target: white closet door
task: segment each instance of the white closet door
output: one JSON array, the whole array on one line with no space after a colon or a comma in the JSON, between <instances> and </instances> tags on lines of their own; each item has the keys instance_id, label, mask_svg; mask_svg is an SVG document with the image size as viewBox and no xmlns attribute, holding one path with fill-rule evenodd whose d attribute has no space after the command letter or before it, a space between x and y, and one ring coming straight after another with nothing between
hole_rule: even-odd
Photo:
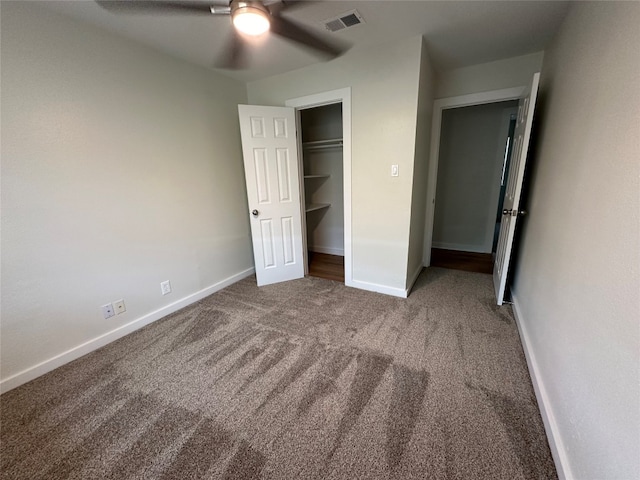
<instances>
[{"instance_id":1,"label":"white closet door","mask_svg":"<svg viewBox=\"0 0 640 480\"><path fill-rule=\"evenodd\" d=\"M239 112L249 212L257 282L259 286L300 278L304 276L304 264L298 158L294 109L286 107L278 107L239 105Z\"/></svg>"}]
</instances>

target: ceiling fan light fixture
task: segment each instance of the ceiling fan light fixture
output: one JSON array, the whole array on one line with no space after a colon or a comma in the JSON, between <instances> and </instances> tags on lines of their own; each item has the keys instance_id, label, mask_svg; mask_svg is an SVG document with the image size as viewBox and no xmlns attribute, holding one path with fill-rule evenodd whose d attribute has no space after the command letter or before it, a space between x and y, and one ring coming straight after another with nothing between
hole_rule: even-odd
<instances>
[{"instance_id":1,"label":"ceiling fan light fixture","mask_svg":"<svg viewBox=\"0 0 640 480\"><path fill-rule=\"evenodd\" d=\"M261 4L257 4L250 2L238 2L237 7L233 9L232 16L234 27L241 32L253 36L257 36L263 34L270 28L270 24L267 11Z\"/></svg>"}]
</instances>

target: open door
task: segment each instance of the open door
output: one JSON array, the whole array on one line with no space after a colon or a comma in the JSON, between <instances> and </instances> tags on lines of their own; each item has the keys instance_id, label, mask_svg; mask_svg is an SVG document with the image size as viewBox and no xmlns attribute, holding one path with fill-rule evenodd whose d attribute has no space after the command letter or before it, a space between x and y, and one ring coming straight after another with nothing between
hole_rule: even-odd
<instances>
[{"instance_id":1,"label":"open door","mask_svg":"<svg viewBox=\"0 0 640 480\"><path fill-rule=\"evenodd\" d=\"M514 136L514 144L503 206L503 217L500 230L493 273L494 286L498 305L503 305L507 277L517 220L522 213L519 209L520 199L528 151L539 82L540 74L535 72L531 85L523 94L519 101L517 121Z\"/></svg>"},{"instance_id":2,"label":"open door","mask_svg":"<svg viewBox=\"0 0 640 480\"><path fill-rule=\"evenodd\" d=\"M294 108L281 107L238 105L239 113L249 211L257 282L260 286L304 277L304 264L299 176L299 167Z\"/></svg>"}]
</instances>

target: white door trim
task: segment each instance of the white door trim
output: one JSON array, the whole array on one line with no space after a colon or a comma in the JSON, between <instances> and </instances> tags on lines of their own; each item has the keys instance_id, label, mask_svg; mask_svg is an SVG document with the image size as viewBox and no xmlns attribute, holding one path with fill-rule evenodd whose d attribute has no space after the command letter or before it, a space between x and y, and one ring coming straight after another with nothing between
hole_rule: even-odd
<instances>
[{"instance_id":1,"label":"white door trim","mask_svg":"<svg viewBox=\"0 0 640 480\"><path fill-rule=\"evenodd\" d=\"M342 103L343 147L343 185L344 207L344 254L345 276L345 285L353 286L352 273L353 269L352 260L352 183L351 124L351 87L345 88L287 100L284 104L288 107L292 107L297 111L334 103ZM302 138L297 137L299 146ZM299 162L302 162L302 156L299 155ZM299 171L302 176L302 163Z\"/></svg>"},{"instance_id":2,"label":"white door trim","mask_svg":"<svg viewBox=\"0 0 640 480\"><path fill-rule=\"evenodd\" d=\"M426 212L424 241L423 264L426 267L430 265L432 242L438 166L442 116L443 110L453 108L485 104L519 99L526 90L527 86L511 88L438 99L434 101L431 138L427 184Z\"/></svg>"}]
</instances>

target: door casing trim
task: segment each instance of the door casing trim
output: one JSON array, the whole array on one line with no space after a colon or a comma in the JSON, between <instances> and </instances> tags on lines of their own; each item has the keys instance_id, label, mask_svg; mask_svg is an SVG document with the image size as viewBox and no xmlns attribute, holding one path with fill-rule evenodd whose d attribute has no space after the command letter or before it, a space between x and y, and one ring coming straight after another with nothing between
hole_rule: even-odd
<instances>
[{"instance_id":1,"label":"door casing trim","mask_svg":"<svg viewBox=\"0 0 640 480\"><path fill-rule=\"evenodd\" d=\"M351 94L351 87L344 88L286 100L285 106L295 108L297 128L299 132L300 122L300 111L320 106L338 103L342 103L343 154L343 180L344 214L344 248L345 286L353 286L352 239L352 149ZM299 153L298 157L299 165L299 179L301 192L304 192L302 154L302 140L299 135L297 140ZM303 238L306 245L306 221L304 213L304 205L302 205L303 219ZM306 254L305 250L305 273L308 273L307 269Z\"/></svg>"}]
</instances>

